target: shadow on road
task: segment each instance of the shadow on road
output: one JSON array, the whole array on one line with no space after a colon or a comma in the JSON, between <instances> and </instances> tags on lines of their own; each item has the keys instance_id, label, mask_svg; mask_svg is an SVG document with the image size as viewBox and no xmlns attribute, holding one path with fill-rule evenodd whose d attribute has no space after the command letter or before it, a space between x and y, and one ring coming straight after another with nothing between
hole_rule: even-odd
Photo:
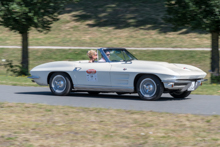
<instances>
[{"instance_id":1,"label":"shadow on road","mask_svg":"<svg viewBox=\"0 0 220 147\"><path fill-rule=\"evenodd\" d=\"M37 91L39 92L17 92L14 94L21 94L34 95L46 95L44 96L48 95L50 96L54 95L50 92L44 92L46 91L41 92Z\"/></svg>"},{"instance_id":2,"label":"shadow on road","mask_svg":"<svg viewBox=\"0 0 220 147\"><path fill-rule=\"evenodd\" d=\"M192 98L179 98L165 97L162 97L156 101L177 101L186 100L190 100Z\"/></svg>"},{"instance_id":3,"label":"shadow on road","mask_svg":"<svg viewBox=\"0 0 220 147\"><path fill-rule=\"evenodd\" d=\"M108 99L127 100L133 100L138 101L142 101L144 100L140 99L138 95L133 94L131 95L127 94L121 95L117 95L113 93L102 93L98 95L90 95L86 92L72 92L67 96L64 97L73 97L90 98ZM60 97L58 96L56 96L52 94L52 93L48 91L48 92L43 91L39 91L37 92L17 92L14 94L21 94L32 95L36 95L49 96ZM188 100L192 98L180 98L164 97L164 96L162 97L156 101L153 102L170 101L175 101ZM63 96L59 96L61 97L63 97Z\"/></svg>"}]
</instances>

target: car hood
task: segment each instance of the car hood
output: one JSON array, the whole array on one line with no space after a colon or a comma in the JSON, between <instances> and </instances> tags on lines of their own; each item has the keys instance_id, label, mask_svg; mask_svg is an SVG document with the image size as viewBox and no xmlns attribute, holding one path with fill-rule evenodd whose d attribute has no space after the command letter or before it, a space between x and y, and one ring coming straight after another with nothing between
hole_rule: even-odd
<instances>
[{"instance_id":1,"label":"car hood","mask_svg":"<svg viewBox=\"0 0 220 147\"><path fill-rule=\"evenodd\" d=\"M72 70L73 69L76 62L77 61L53 61L55 62L50 62L39 65L33 68L31 71L51 71L51 70L55 71L59 71Z\"/></svg>"},{"instance_id":2,"label":"car hood","mask_svg":"<svg viewBox=\"0 0 220 147\"><path fill-rule=\"evenodd\" d=\"M164 72L171 71L177 75L199 75L206 76L206 73L200 69L194 66L185 64L170 63L166 62L149 61L138 60L134 60L133 59L132 64L143 68L146 69L151 68L149 69L156 68L154 69L159 69L163 70L164 68Z\"/></svg>"}]
</instances>

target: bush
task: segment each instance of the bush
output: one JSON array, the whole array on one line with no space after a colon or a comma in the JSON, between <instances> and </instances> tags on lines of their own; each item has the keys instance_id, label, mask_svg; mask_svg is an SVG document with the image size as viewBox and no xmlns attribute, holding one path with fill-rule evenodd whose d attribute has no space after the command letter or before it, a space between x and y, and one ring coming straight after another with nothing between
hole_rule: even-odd
<instances>
[{"instance_id":1,"label":"bush","mask_svg":"<svg viewBox=\"0 0 220 147\"><path fill-rule=\"evenodd\" d=\"M220 84L220 75L213 75L212 73L211 78L211 83Z\"/></svg>"}]
</instances>

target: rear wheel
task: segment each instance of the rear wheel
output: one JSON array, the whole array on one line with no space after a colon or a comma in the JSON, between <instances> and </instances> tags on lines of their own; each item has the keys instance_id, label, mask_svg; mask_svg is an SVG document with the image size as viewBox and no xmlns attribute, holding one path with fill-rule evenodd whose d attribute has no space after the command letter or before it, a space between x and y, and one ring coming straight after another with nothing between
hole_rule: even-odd
<instances>
[{"instance_id":1,"label":"rear wheel","mask_svg":"<svg viewBox=\"0 0 220 147\"><path fill-rule=\"evenodd\" d=\"M70 77L65 73L54 73L50 78L49 82L49 86L52 93L56 95L63 96L68 95L72 89L72 86Z\"/></svg>"},{"instance_id":2,"label":"rear wheel","mask_svg":"<svg viewBox=\"0 0 220 147\"><path fill-rule=\"evenodd\" d=\"M151 101L156 100L160 98L163 92L164 88L159 78L155 76L151 75L144 75L140 77L136 85L136 88L140 98L144 100L146 100Z\"/></svg>"},{"instance_id":3,"label":"rear wheel","mask_svg":"<svg viewBox=\"0 0 220 147\"><path fill-rule=\"evenodd\" d=\"M170 95L175 98L184 98L190 95L191 93L191 91L186 91L182 92L170 92Z\"/></svg>"}]
</instances>

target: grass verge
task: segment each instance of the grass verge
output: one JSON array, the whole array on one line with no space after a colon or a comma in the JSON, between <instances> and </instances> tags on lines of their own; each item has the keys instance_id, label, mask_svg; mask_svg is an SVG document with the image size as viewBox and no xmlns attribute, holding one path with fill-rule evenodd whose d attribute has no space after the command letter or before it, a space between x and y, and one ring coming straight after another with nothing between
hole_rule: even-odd
<instances>
[{"instance_id":1,"label":"grass verge","mask_svg":"<svg viewBox=\"0 0 220 147\"><path fill-rule=\"evenodd\" d=\"M28 79L27 76L20 77L8 76L0 75L0 85L6 85L21 86L28 86L41 87L37 84L32 82L31 79Z\"/></svg>"},{"instance_id":2,"label":"grass verge","mask_svg":"<svg viewBox=\"0 0 220 147\"><path fill-rule=\"evenodd\" d=\"M210 53L212 52L206 51L168 51L160 50L162 51L144 50L128 50L133 54L140 60L156 61L160 61L172 63L176 63L189 64L197 67L205 71L207 73L210 68ZM88 56L86 55L88 50L72 49L65 50L63 49L58 49L54 50L50 49L30 49L29 52L30 55L29 60L29 68L31 69L36 66L40 64L41 64L54 61L71 61L84 60L88 60ZM21 61L21 49L6 49L2 48L1 50L0 48L0 59L8 59L13 60L14 64L19 64ZM0 66L0 75L5 75L6 71L4 67ZM0 64L4 64L5 63L0 61Z\"/></svg>"},{"instance_id":3,"label":"grass verge","mask_svg":"<svg viewBox=\"0 0 220 147\"><path fill-rule=\"evenodd\" d=\"M220 116L215 115L211 116L203 116L187 114L175 114L151 112L139 111L117 110L97 108L78 108L63 106L50 106L38 104L25 104L1 103L0 108L1 112L0 116L1 120L0 127L0 144L5 147L18 146L26 147L45 146L50 146L57 147L64 146L68 147L73 146L96 146L109 147L124 146L129 147L137 146L141 147L148 146L153 146L157 147L161 146L165 147L176 146L220 146L220 139L219 126Z\"/></svg>"},{"instance_id":4,"label":"grass verge","mask_svg":"<svg viewBox=\"0 0 220 147\"><path fill-rule=\"evenodd\" d=\"M180 63L193 65L200 68L208 73L207 77L209 80L210 74L207 72L210 68L210 51L163 51L141 50L128 50L133 54L140 60L161 61L173 63ZM47 49L30 49L30 69L36 66L48 62L69 60L67 61L83 60L87 60L88 58L86 54L88 50L65 50L59 49L55 50ZM0 84L5 85L9 85L32 86L39 86L36 84L31 82L31 80L26 77L12 77L9 73L6 77L6 69L2 66L0 66ZM204 85L200 87L195 91L194 90L193 94L219 95L220 95L220 85L210 85L209 81L204 83ZM19 64L20 61L21 51L20 49L0 49L0 54L2 59L8 59L13 60L15 64ZM1 64L5 64L2 61Z\"/></svg>"}]
</instances>

